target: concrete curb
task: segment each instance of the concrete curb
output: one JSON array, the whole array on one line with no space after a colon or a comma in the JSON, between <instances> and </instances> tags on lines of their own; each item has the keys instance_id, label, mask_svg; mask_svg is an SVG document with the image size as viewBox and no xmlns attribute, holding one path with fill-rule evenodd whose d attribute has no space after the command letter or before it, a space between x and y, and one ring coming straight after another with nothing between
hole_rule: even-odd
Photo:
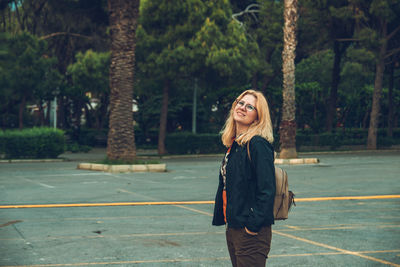
<instances>
[{"instance_id":1,"label":"concrete curb","mask_svg":"<svg viewBox=\"0 0 400 267\"><path fill-rule=\"evenodd\" d=\"M306 164L315 164L319 163L319 159L317 158L304 158L286 159L280 159L278 158L277 160L276 158L274 163L277 164L297 165Z\"/></svg>"},{"instance_id":2,"label":"concrete curb","mask_svg":"<svg viewBox=\"0 0 400 267\"><path fill-rule=\"evenodd\" d=\"M78 169L100 171L110 172L114 173L123 172L166 172L166 164L149 164L127 165L112 165L89 163L78 163ZM275 164L299 165L302 164L315 164L319 163L319 158L308 158L286 159L275 159ZM11 159L9 160L0 160L0 163L24 163L63 162L69 160L63 159ZM210 155L190 155L170 156L162 157L162 159L172 159L195 158L208 157L223 156L223 154L214 154Z\"/></svg>"},{"instance_id":3,"label":"concrete curb","mask_svg":"<svg viewBox=\"0 0 400 267\"><path fill-rule=\"evenodd\" d=\"M166 172L166 164L146 164L124 165L111 165L103 164L85 163L82 163L78 164L77 169L85 170L100 171L114 173L118 173L139 172Z\"/></svg>"},{"instance_id":4,"label":"concrete curb","mask_svg":"<svg viewBox=\"0 0 400 267\"><path fill-rule=\"evenodd\" d=\"M319 155L332 154L357 154L366 153L364 154L373 153L395 153L400 152L400 149L382 149L370 150L364 149L366 150L345 150L325 151L310 151L298 152L299 155L316 155L321 154Z\"/></svg>"},{"instance_id":5,"label":"concrete curb","mask_svg":"<svg viewBox=\"0 0 400 267\"><path fill-rule=\"evenodd\" d=\"M159 155L151 156L144 156L140 157L140 156L137 158L145 158L143 159L150 158L169 159L174 159L193 158L197 158L216 157L222 157L226 154L220 153L218 154L194 154L176 155L169 155L157 156Z\"/></svg>"},{"instance_id":6,"label":"concrete curb","mask_svg":"<svg viewBox=\"0 0 400 267\"><path fill-rule=\"evenodd\" d=\"M317 164L320 162L318 158L304 158L286 159L282 159L276 158L274 162L275 164L282 165L296 165L313 164ZM223 154L197 154L195 155L177 155L163 156L159 158L164 159L175 159L192 158L213 157L222 157L225 155Z\"/></svg>"},{"instance_id":7,"label":"concrete curb","mask_svg":"<svg viewBox=\"0 0 400 267\"><path fill-rule=\"evenodd\" d=\"M49 162L61 162L66 161L63 159L11 159L7 160L0 160L0 163L32 163Z\"/></svg>"}]
</instances>

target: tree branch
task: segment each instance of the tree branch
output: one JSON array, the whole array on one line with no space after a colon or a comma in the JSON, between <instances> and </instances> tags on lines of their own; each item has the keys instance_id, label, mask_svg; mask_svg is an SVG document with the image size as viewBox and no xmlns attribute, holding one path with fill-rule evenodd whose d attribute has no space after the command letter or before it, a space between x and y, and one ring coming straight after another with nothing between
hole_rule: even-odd
<instances>
[{"instance_id":1,"label":"tree branch","mask_svg":"<svg viewBox=\"0 0 400 267\"><path fill-rule=\"evenodd\" d=\"M43 40L57 36L62 35L69 35L71 36L84 38L91 39L92 37L79 34L74 33L62 32L57 32L55 33L54 33L40 37L39 39Z\"/></svg>"},{"instance_id":2,"label":"tree branch","mask_svg":"<svg viewBox=\"0 0 400 267\"><path fill-rule=\"evenodd\" d=\"M250 9L254 7L257 8L261 7L260 6L259 4L254 4L254 3L247 6L245 10L238 13L232 14L232 19L233 19L241 25L239 26L244 26L242 25L244 24L235 17L241 16L247 13L251 13L257 22L257 18L254 15L253 13L258 13L259 11L259 9L255 9L251 10Z\"/></svg>"},{"instance_id":3,"label":"tree branch","mask_svg":"<svg viewBox=\"0 0 400 267\"><path fill-rule=\"evenodd\" d=\"M394 30L388 35L387 34L386 40L388 41L400 30L400 26L399 26Z\"/></svg>"},{"instance_id":4,"label":"tree branch","mask_svg":"<svg viewBox=\"0 0 400 267\"><path fill-rule=\"evenodd\" d=\"M19 12L18 4L17 0L14 0L15 10L17 15L17 19L21 29L23 32L25 29L25 28L22 22L21 21L21 20Z\"/></svg>"},{"instance_id":5,"label":"tree branch","mask_svg":"<svg viewBox=\"0 0 400 267\"><path fill-rule=\"evenodd\" d=\"M352 38L339 38L334 40L337 40L335 41L342 42L349 42L356 41L360 41L360 39Z\"/></svg>"},{"instance_id":6,"label":"tree branch","mask_svg":"<svg viewBox=\"0 0 400 267\"><path fill-rule=\"evenodd\" d=\"M385 59L399 52L400 52L400 47L393 49L389 51L388 52L384 57L384 59Z\"/></svg>"}]
</instances>

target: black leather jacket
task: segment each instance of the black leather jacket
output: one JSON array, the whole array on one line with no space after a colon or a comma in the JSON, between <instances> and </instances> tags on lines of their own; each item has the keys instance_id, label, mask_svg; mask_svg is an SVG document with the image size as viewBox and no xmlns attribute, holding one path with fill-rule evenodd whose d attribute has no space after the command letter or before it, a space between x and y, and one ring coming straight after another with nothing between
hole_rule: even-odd
<instances>
[{"instance_id":1,"label":"black leather jacket","mask_svg":"<svg viewBox=\"0 0 400 267\"><path fill-rule=\"evenodd\" d=\"M251 140L249 145L251 160L249 158L247 152L247 145L240 146L234 141L228 158L228 162L226 168L226 187L227 199L226 216L229 227L236 228L246 228L253 232L258 232L260 228L274 223L273 208L275 193L275 179L274 156L274 150L271 144L266 140L259 136L254 136ZM212 224L217 226L225 224L223 212L223 201L222 197L223 183L221 173L215 200L214 214Z\"/></svg>"}]
</instances>

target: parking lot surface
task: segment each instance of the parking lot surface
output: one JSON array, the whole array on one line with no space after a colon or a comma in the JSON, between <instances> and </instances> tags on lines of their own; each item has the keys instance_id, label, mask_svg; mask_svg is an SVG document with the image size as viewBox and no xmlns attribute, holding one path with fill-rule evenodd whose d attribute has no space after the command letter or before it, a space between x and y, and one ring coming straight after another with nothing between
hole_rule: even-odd
<instances>
[{"instance_id":1,"label":"parking lot surface","mask_svg":"<svg viewBox=\"0 0 400 267\"><path fill-rule=\"evenodd\" d=\"M221 156L164 159L168 170L164 173L122 173L116 174L77 170L78 161L43 163L0 163L0 266L206 266L230 266L229 256L225 242L225 227L210 226ZM288 220L276 222L273 228L272 248L267 266L400 266L400 152L378 152L301 155L320 158L320 163L311 165L281 165L288 172L290 189L296 193L297 205L290 213ZM11 207L20 204L20 209ZM86 203L92 206L79 206ZM145 201L148 205L139 205Z\"/></svg>"}]
</instances>

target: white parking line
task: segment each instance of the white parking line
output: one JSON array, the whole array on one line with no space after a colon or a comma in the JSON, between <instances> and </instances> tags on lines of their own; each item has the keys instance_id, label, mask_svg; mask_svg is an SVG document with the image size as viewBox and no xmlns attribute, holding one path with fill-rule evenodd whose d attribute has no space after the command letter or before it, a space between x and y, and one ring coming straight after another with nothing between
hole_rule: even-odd
<instances>
[{"instance_id":1,"label":"white parking line","mask_svg":"<svg viewBox=\"0 0 400 267\"><path fill-rule=\"evenodd\" d=\"M20 177L21 179L35 184L48 188L55 188L55 187L50 185L38 182L24 177Z\"/></svg>"}]
</instances>

